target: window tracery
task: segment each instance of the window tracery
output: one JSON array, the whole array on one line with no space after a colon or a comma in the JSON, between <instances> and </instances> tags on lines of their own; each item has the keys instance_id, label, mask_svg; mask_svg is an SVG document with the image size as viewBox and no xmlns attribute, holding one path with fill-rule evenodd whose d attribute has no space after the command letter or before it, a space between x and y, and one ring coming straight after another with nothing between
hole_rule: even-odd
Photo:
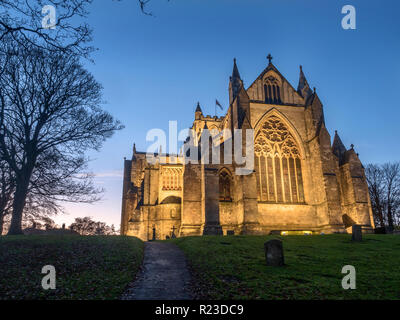
<instances>
[{"instance_id":1,"label":"window tracery","mask_svg":"<svg viewBox=\"0 0 400 320\"><path fill-rule=\"evenodd\" d=\"M256 136L255 143L255 154L257 183L258 201L276 202L300 203L304 202L304 197L303 182L301 168L301 158L299 149L296 141L286 125L276 116L270 116L262 125Z\"/></svg>"}]
</instances>

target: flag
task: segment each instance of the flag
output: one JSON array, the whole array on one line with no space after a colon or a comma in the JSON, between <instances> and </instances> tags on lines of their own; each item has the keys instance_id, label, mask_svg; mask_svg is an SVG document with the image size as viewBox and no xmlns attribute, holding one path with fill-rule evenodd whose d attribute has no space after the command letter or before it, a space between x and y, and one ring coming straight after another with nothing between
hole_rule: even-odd
<instances>
[{"instance_id":1,"label":"flag","mask_svg":"<svg viewBox=\"0 0 400 320\"><path fill-rule=\"evenodd\" d=\"M216 105L219 106L220 109L223 110L223 107L222 106L216 98Z\"/></svg>"}]
</instances>

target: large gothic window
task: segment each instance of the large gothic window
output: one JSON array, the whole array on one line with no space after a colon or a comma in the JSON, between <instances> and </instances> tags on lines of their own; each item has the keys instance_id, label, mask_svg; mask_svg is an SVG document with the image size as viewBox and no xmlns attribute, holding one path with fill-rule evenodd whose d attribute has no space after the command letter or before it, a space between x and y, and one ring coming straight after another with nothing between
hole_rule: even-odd
<instances>
[{"instance_id":1,"label":"large gothic window","mask_svg":"<svg viewBox=\"0 0 400 320\"><path fill-rule=\"evenodd\" d=\"M231 177L227 170L224 169L220 172L219 177L219 197L220 201L230 201L232 200L231 193Z\"/></svg>"},{"instance_id":2,"label":"large gothic window","mask_svg":"<svg viewBox=\"0 0 400 320\"><path fill-rule=\"evenodd\" d=\"M262 125L255 138L255 155L258 197L258 201L273 202L300 203L304 202L304 195L300 153L296 141L284 123L277 116L270 116Z\"/></svg>"}]
</instances>

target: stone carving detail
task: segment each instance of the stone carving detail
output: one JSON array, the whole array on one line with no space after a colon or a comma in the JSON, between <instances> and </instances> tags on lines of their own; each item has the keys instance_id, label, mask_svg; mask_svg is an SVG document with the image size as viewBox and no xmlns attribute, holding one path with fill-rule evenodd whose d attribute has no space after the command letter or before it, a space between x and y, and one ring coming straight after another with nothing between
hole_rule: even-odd
<instances>
[{"instance_id":1,"label":"stone carving detail","mask_svg":"<svg viewBox=\"0 0 400 320\"><path fill-rule=\"evenodd\" d=\"M162 173L162 190L167 191L181 191L182 189L182 168L164 167L163 166Z\"/></svg>"},{"instance_id":2,"label":"stone carving detail","mask_svg":"<svg viewBox=\"0 0 400 320\"><path fill-rule=\"evenodd\" d=\"M276 116L270 116L262 125L256 136L255 143L256 166L258 187L258 201L299 203L304 202L303 182L301 170L301 159L299 149L295 139L285 124Z\"/></svg>"},{"instance_id":3,"label":"stone carving detail","mask_svg":"<svg viewBox=\"0 0 400 320\"><path fill-rule=\"evenodd\" d=\"M275 85L279 85L279 81L274 77L273 76L269 76L265 78L265 84Z\"/></svg>"}]
</instances>

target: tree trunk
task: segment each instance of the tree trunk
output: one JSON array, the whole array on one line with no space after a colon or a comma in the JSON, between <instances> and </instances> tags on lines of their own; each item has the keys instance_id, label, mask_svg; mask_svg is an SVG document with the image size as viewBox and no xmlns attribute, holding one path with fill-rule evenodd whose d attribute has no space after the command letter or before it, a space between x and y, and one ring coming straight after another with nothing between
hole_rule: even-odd
<instances>
[{"instance_id":1,"label":"tree trunk","mask_svg":"<svg viewBox=\"0 0 400 320\"><path fill-rule=\"evenodd\" d=\"M4 212L2 211L0 211L0 236L1 236L3 232L4 218Z\"/></svg>"},{"instance_id":2,"label":"tree trunk","mask_svg":"<svg viewBox=\"0 0 400 320\"><path fill-rule=\"evenodd\" d=\"M26 201L31 174L28 174L19 179L16 182L16 190L14 196L12 209L12 213L11 224L7 235L19 235L23 234L22 229L22 221L23 213Z\"/></svg>"},{"instance_id":3,"label":"tree trunk","mask_svg":"<svg viewBox=\"0 0 400 320\"><path fill-rule=\"evenodd\" d=\"M376 213L378 217L380 224L381 227L383 227L385 226L384 222L382 206L380 202L379 196L377 192L378 191L374 191L375 194L374 197L376 208Z\"/></svg>"},{"instance_id":4,"label":"tree trunk","mask_svg":"<svg viewBox=\"0 0 400 320\"><path fill-rule=\"evenodd\" d=\"M379 212L379 216L380 226L382 227L386 226L385 225L383 217L383 214L381 210Z\"/></svg>"},{"instance_id":5,"label":"tree trunk","mask_svg":"<svg viewBox=\"0 0 400 320\"><path fill-rule=\"evenodd\" d=\"M388 220L388 224L391 229L395 228L394 227L394 223L393 220L392 209L390 205L388 208L387 214Z\"/></svg>"}]
</instances>

